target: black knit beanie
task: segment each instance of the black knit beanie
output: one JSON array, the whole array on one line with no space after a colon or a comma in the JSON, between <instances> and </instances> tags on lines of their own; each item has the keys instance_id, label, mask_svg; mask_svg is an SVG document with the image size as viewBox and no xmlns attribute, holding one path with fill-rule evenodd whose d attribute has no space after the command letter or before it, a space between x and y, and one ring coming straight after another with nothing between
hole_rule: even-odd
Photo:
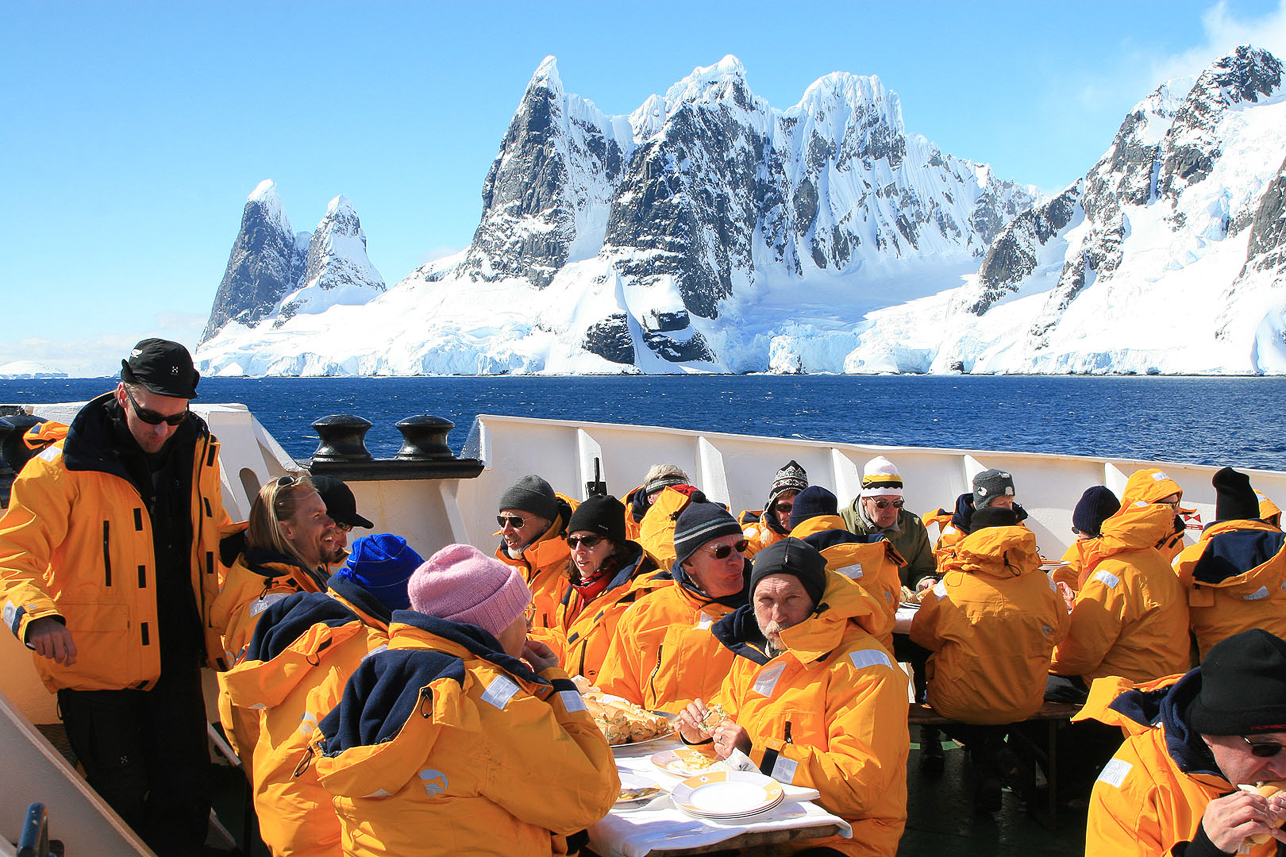
<instances>
[{"instance_id":1,"label":"black knit beanie","mask_svg":"<svg viewBox=\"0 0 1286 857\"><path fill-rule=\"evenodd\" d=\"M678 568L701 547L710 541L724 536L733 535L742 537L743 533L735 518L722 505L694 500L681 513L675 522L674 539L675 557L673 568Z\"/></svg>"},{"instance_id":2,"label":"black knit beanie","mask_svg":"<svg viewBox=\"0 0 1286 857\"><path fill-rule=\"evenodd\" d=\"M552 522L558 517L558 507L555 492L549 483L537 475L528 475L523 477L504 492L499 501L498 510L508 509L525 511Z\"/></svg>"},{"instance_id":3,"label":"black knit beanie","mask_svg":"<svg viewBox=\"0 0 1286 857\"><path fill-rule=\"evenodd\" d=\"M625 508L621 501L611 495L591 497L580 504L572 514L566 530L569 534L579 531L585 531L603 536L619 544L626 542Z\"/></svg>"},{"instance_id":4,"label":"black knit beanie","mask_svg":"<svg viewBox=\"0 0 1286 857\"><path fill-rule=\"evenodd\" d=\"M989 506L975 511L971 521L971 534L989 528L997 527L1014 526L1018 524L1017 514L1012 508Z\"/></svg>"},{"instance_id":5,"label":"black knit beanie","mask_svg":"<svg viewBox=\"0 0 1286 857\"><path fill-rule=\"evenodd\" d=\"M1115 514L1120 508L1120 502L1114 493L1104 486L1096 485L1085 490L1075 507L1072 516L1073 531L1093 537L1100 536L1103 521Z\"/></svg>"},{"instance_id":6,"label":"black knit beanie","mask_svg":"<svg viewBox=\"0 0 1286 857\"><path fill-rule=\"evenodd\" d=\"M752 604L755 590L762 579L770 575L781 574L797 577L812 600L814 607L820 605L826 586L826 563L820 552L810 544L798 538L787 537L772 544L758 552L752 559L752 571L748 588Z\"/></svg>"},{"instance_id":7,"label":"black knit beanie","mask_svg":"<svg viewBox=\"0 0 1286 857\"><path fill-rule=\"evenodd\" d=\"M1259 501L1248 476L1229 467L1224 467L1215 473L1211 481L1216 493L1215 514L1215 522L1231 520L1251 520L1259 518Z\"/></svg>"},{"instance_id":8,"label":"black knit beanie","mask_svg":"<svg viewBox=\"0 0 1286 857\"><path fill-rule=\"evenodd\" d=\"M1232 636L1212 646L1200 666L1201 686L1189 710L1189 723L1197 732L1212 735L1247 735L1257 733L1286 732L1286 642L1263 629L1253 629Z\"/></svg>"},{"instance_id":9,"label":"black knit beanie","mask_svg":"<svg viewBox=\"0 0 1286 857\"><path fill-rule=\"evenodd\" d=\"M806 488L795 496L789 519L789 524L792 529L807 519L818 516L838 514L838 501L836 496L831 492L823 487L814 485Z\"/></svg>"}]
</instances>

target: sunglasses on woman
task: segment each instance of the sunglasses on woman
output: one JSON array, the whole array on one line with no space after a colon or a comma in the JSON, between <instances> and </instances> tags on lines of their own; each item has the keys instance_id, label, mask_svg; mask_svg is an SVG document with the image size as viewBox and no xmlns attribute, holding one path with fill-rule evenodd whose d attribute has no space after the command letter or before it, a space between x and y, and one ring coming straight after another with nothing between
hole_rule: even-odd
<instances>
[{"instance_id":1,"label":"sunglasses on woman","mask_svg":"<svg viewBox=\"0 0 1286 857\"><path fill-rule=\"evenodd\" d=\"M1248 746L1252 755L1258 758L1271 758L1277 756L1284 749L1286 749L1286 745L1274 742L1253 742L1245 736L1240 736Z\"/></svg>"},{"instance_id":2,"label":"sunglasses on woman","mask_svg":"<svg viewBox=\"0 0 1286 857\"><path fill-rule=\"evenodd\" d=\"M152 410L141 408L130 392L127 385L125 389L127 399L132 407L137 418L148 425L157 425L163 422L170 426L175 427L183 423L188 414L187 409L176 414L164 415Z\"/></svg>"},{"instance_id":3,"label":"sunglasses on woman","mask_svg":"<svg viewBox=\"0 0 1286 857\"><path fill-rule=\"evenodd\" d=\"M572 535L567 538L567 543L570 549L574 550L583 545L587 548L592 548L603 541L604 537L599 535L591 534L580 536Z\"/></svg>"},{"instance_id":4,"label":"sunglasses on woman","mask_svg":"<svg viewBox=\"0 0 1286 857\"><path fill-rule=\"evenodd\" d=\"M731 545L727 544L723 544L710 548L703 547L698 549L709 554L716 560L725 560L734 550L740 554L744 554L748 545L747 541L742 539Z\"/></svg>"},{"instance_id":5,"label":"sunglasses on woman","mask_svg":"<svg viewBox=\"0 0 1286 857\"><path fill-rule=\"evenodd\" d=\"M879 509L884 509L891 505L898 509L902 509L904 505L904 500L902 499L889 500L881 499L873 500L875 507Z\"/></svg>"}]
</instances>

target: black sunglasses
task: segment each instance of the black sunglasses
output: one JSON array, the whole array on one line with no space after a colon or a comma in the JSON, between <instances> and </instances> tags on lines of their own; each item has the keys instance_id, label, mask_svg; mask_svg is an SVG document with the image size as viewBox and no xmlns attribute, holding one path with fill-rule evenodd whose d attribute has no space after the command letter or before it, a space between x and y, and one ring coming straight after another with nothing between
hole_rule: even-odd
<instances>
[{"instance_id":1,"label":"black sunglasses","mask_svg":"<svg viewBox=\"0 0 1286 857\"><path fill-rule=\"evenodd\" d=\"M731 545L727 544L722 544L712 548L707 548L703 547L699 549L709 554L716 560L722 560L728 558L734 549L738 554L744 554L748 545L747 540L743 539Z\"/></svg>"},{"instance_id":2,"label":"black sunglasses","mask_svg":"<svg viewBox=\"0 0 1286 857\"><path fill-rule=\"evenodd\" d=\"M497 515L497 523L502 529L507 523L513 530L521 530L524 526L526 522L523 518L516 516L511 516Z\"/></svg>"},{"instance_id":3,"label":"black sunglasses","mask_svg":"<svg viewBox=\"0 0 1286 857\"><path fill-rule=\"evenodd\" d=\"M891 500L879 499L873 501L875 506L879 509L884 509L891 505L898 509L902 509L904 505L904 500L900 499Z\"/></svg>"},{"instance_id":4,"label":"black sunglasses","mask_svg":"<svg viewBox=\"0 0 1286 857\"><path fill-rule=\"evenodd\" d=\"M1241 736L1243 741L1247 744L1253 756L1259 758L1270 758L1279 755L1286 747L1286 745L1274 742L1253 742L1245 736Z\"/></svg>"},{"instance_id":5,"label":"black sunglasses","mask_svg":"<svg viewBox=\"0 0 1286 857\"><path fill-rule=\"evenodd\" d=\"M187 417L188 413L187 409L177 414L163 415L154 411L141 408L126 386L125 390L127 399L131 405L137 417L143 422L150 425L157 425L163 422L172 427L181 425Z\"/></svg>"},{"instance_id":6,"label":"black sunglasses","mask_svg":"<svg viewBox=\"0 0 1286 857\"><path fill-rule=\"evenodd\" d=\"M596 534L589 534L581 536L572 535L567 538L567 543L570 549L576 549L581 545L587 548L592 548L604 540L604 537Z\"/></svg>"}]
</instances>

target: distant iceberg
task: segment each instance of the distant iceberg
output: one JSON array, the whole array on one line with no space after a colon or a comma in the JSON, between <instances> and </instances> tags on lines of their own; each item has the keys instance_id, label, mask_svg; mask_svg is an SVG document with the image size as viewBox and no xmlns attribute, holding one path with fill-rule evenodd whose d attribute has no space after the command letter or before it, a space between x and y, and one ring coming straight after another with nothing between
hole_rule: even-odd
<instances>
[{"instance_id":1,"label":"distant iceberg","mask_svg":"<svg viewBox=\"0 0 1286 857\"><path fill-rule=\"evenodd\" d=\"M0 365L0 380L63 379L70 377L66 373L35 361L21 360Z\"/></svg>"}]
</instances>

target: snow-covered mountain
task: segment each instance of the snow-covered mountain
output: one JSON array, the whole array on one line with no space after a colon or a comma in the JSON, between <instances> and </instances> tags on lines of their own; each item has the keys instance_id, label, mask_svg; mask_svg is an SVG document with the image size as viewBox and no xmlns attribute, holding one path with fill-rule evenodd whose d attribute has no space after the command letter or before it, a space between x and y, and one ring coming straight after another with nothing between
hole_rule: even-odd
<instances>
[{"instance_id":1,"label":"snow-covered mountain","mask_svg":"<svg viewBox=\"0 0 1286 857\"><path fill-rule=\"evenodd\" d=\"M342 195L331 200L325 215L313 232L293 233L274 182L265 179L249 196L243 210L241 226L200 344L223 332L225 337L249 334L266 322L269 329L279 329L298 314L317 315L334 306L361 306L387 288L366 254L366 240L360 221L350 202Z\"/></svg>"},{"instance_id":2,"label":"snow-covered mountain","mask_svg":"<svg viewBox=\"0 0 1286 857\"><path fill-rule=\"evenodd\" d=\"M227 324L197 351L204 372L263 374L372 374L643 371L1166 373L1286 373L1286 110L1280 61L1267 52L1243 46L1195 76L1165 83L1134 107L1100 160L1066 190L1047 200L904 131L898 98L873 77L833 74L820 79L789 109L776 111L751 92L742 65L731 57L694 73L626 116L606 116L590 102L565 91L551 57L533 75L484 184L482 220L467 251L420 268L369 303L285 318L286 301L229 303L272 324ZM263 253L262 268L283 267L285 238Z\"/></svg>"},{"instance_id":3,"label":"snow-covered mountain","mask_svg":"<svg viewBox=\"0 0 1286 857\"><path fill-rule=\"evenodd\" d=\"M833 73L812 84L798 105L778 111L751 92L742 64L730 56L714 66L699 69L627 116L606 116L587 100L565 91L552 57L544 60L529 83L483 186L483 216L467 251L423 267L360 309L348 305L300 316L281 289L259 296L223 287L198 357L205 372L269 374L685 371L822 370L834 368L836 353L814 362L777 354L804 324L819 325L850 343L865 312L949 288L975 270L995 235L1036 199L1030 190L996 178L986 166L956 158L904 129L899 99L875 78ZM262 269L287 269L287 240L256 243L246 230L253 194L224 284L251 264L237 249L264 246Z\"/></svg>"},{"instance_id":4,"label":"snow-covered mountain","mask_svg":"<svg viewBox=\"0 0 1286 857\"><path fill-rule=\"evenodd\" d=\"M856 346L843 360L843 371L1065 373L1286 373L1286 261L1281 248L1286 240L1285 178L1286 100L1283 96L1281 63L1267 52L1243 46L1195 76L1162 85L1127 114L1110 148L1085 176L1052 200L1017 217L992 244L977 274L960 288L870 314Z\"/></svg>"}]
</instances>

